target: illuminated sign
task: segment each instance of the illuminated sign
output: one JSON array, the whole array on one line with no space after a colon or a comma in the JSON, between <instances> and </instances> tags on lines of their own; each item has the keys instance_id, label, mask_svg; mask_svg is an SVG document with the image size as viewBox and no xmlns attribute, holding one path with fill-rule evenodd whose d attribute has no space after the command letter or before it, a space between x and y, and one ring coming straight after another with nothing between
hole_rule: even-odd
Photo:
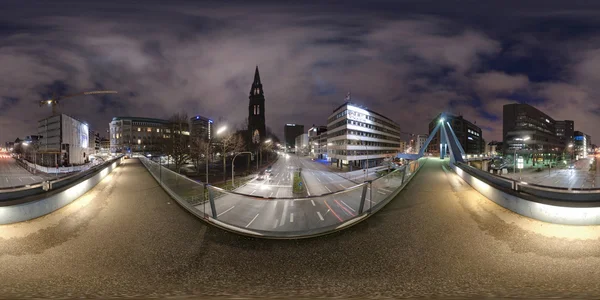
<instances>
[{"instance_id":1,"label":"illuminated sign","mask_svg":"<svg viewBox=\"0 0 600 300\"><path fill-rule=\"evenodd\" d=\"M296 124L286 124L286 126L296 126Z\"/></svg>"},{"instance_id":2,"label":"illuminated sign","mask_svg":"<svg viewBox=\"0 0 600 300\"><path fill-rule=\"evenodd\" d=\"M524 165L523 158L521 157L520 156L517 160L517 168L519 169L523 169Z\"/></svg>"},{"instance_id":3,"label":"illuminated sign","mask_svg":"<svg viewBox=\"0 0 600 300\"><path fill-rule=\"evenodd\" d=\"M584 137L582 136L575 136L574 139L578 141L583 141L584 139Z\"/></svg>"}]
</instances>

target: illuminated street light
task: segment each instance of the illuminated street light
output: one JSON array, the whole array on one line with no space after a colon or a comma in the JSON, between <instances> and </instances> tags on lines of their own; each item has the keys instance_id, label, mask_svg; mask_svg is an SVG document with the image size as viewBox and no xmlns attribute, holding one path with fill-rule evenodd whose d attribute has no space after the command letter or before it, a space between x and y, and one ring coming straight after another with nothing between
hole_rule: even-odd
<instances>
[{"instance_id":1,"label":"illuminated street light","mask_svg":"<svg viewBox=\"0 0 600 300\"><path fill-rule=\"evenodd\" d=\"M263 143L267 144L272 142L272 140L270 139L267 140Z\"/></svg>"},{"instance_id":2,"label":"illuminated street light","mask_svg":"<svg viewBox=\"0 0 600 300\"><path fill-rule=\"evenodd\" d=\"M216 134L218 135L222 133L227 129L227 125L225 125L223 126L217 130Z\"/></svg>"}]
</instances>

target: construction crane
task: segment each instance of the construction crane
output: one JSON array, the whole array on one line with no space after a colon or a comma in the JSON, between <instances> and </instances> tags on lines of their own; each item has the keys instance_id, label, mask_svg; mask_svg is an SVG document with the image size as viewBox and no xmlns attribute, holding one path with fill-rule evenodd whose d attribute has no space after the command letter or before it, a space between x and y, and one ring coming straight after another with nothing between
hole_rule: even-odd
<instances>
[{"instance_id":1,"label":"construction crane","mask_svg":"<svg viewBox=\"0 0 600 300\"><path fill-rule=\"evenodd\" d=\"M61 100L78 96L85 95L106 94L114 94L119 93L116 91L105 90L103 91L91 91L74 94L64 96L60 96L58 97L54 96L50 99L45 100L41 100L39 103L40 107L44 105L52 106L52 114L56 116L56 108Z\"/></svg>"}]
</instances>

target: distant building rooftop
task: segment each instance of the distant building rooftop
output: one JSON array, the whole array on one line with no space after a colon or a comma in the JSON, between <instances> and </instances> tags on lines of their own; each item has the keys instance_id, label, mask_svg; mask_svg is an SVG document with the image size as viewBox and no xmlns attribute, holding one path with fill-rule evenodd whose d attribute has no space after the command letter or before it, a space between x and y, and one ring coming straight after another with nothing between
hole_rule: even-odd
<instances>
[{"instance_id":1,"label":"distant building rooftop","mask_svg":"<svg viewBox=\"0 0 600 300\"><path fill-rule=\"evenodd\" d=\"M149 118L141 117L115 117L112 119L113 121L126 120L140 122L156 123L163 124L167 124L171 123L170 121L162 119Z\"/></svg>"}]
</instances>

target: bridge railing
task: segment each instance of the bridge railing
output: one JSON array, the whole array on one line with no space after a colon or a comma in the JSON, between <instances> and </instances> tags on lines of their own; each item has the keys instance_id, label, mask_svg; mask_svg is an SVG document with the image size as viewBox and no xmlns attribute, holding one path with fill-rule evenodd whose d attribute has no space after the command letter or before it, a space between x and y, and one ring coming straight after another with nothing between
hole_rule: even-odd
<instances>
[{"instance_id":1,"label":"bridge railing","mask_svg":"<svg viewBox=\"0 0 600 300\"><path fill-rule=\"evenodd\" d=\"M426 159L420 159L375 180L364 182L341 191L306 197L275 198L237 193L192 180L174 172L145 157L139 158L155 179L173 199L190 212L206 221L224 229L251 236L270 238L299 238L316 236L349 227L381 209L397 195L415 175Z\"/></svg>"}]
</instances>

